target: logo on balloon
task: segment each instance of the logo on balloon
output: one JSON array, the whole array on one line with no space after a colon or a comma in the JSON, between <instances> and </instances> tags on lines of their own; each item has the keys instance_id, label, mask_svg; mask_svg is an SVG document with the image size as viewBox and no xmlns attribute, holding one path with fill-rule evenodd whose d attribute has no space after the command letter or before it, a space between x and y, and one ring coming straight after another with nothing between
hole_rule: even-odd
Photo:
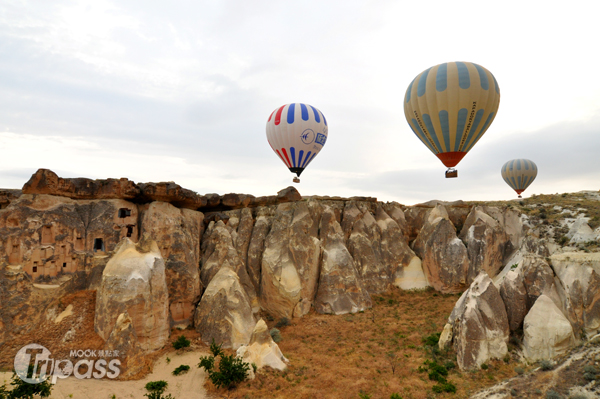
<instances>
[{"instance_id":1,"label":"logo on balloon","mask_svg":"<svg viewBox=\"0 0 600 399\"><path fill-rule=\"evenodd\" d=\"M301 139L304 144L308 144L312 143L315 139L315 134L313 130L311 129L306 129L301 135Z\"/></svg>"},{"instance_id":2,"label":"logo on balloon","mask_svg":"<svg viewBox=\"0 0 600 399\"><path fill-rule=\"evenodd\" d=\"M322 147L325 143L327 138L324 134L318 133L316 139L316 143L322 145Z\"/></svg>"}]
</instances>

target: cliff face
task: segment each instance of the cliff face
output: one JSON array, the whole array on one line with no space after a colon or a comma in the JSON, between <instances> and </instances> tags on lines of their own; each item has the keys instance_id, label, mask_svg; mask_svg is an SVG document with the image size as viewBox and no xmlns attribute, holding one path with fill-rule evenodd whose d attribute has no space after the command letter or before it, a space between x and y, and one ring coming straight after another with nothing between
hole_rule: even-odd
<instances>
[{"instance_id":1,"label":"cliff face","mask_svg":"<svg viewBox=\"0 0 600 399\"><path fill-rule=\"evenodd\" d=\"M301 317L312 309L321 313L341 314L361 311L371 306L371 296L394 287L409 289L431 287L443 293L463 293L483 272L499 286L506 273L499 273L509 263L521 262L524 257L548 257L553 250L519 212L505 207L472 207L461 202L447 203L436 201L409 207L396 203L382 203L373 198L303 197L291 186L272 197L257 197L242 194L200 195L172 183L135 183L125 179L94 180L86 179L62 179L49 170L39 170L22 189L1 191L0 233L0 345L15 336L35 329L48 308L66 294L82 290L95 290L104 303L119 295L118 290L105 290L106 267L121 241L137 242L142 235L155 243L159 253L155 261L165 265L161 275L167 288L155 298L152 293L140 293L137 308L143 308L153 301L161 301L168 310L168 317L147 319L141 311L120 306L117 314L96 315L97 319L112 320L125 313L131 316L134 330L139 333L151 325L163 332L174 326L184 327L192 325L205 337L219 337L235 346L243 342L232 331L253 331L255 319L254 315L261 310L275 317ZM573 325L584 325L589 334L597 328L594 296L593 304L559 305ZM201 303L225 303L232 313L241 311L230 308L244 297L244 316L215 320L219 315ZM210 284L221 269L229 268L228 280L236 284ZM581 291L580 287L595 286L596 280L589 284L586 279L575 288L563 289L555 295ZM527 293L533 293L541 283L534 276ZM110 336L112 326L102 325L103 336ZM219 326L219 331L199 331L207 326ZM522 324L511 317L511 330ZM460 341L456 347L472 349L467 343ZM568 270L568 262L561 261L561 271ZM579 321L584 313L593 323ZM210 298L203 296L205 289L210 286ZM481 360L481 355L469 354L472 358ZM544 292L544 285L532 301ZM497 327L508 332L508 325ZM450 334L450 341L459 336ZM527 285L527 276L521 279Z\"/></svg>"}]
</instances>

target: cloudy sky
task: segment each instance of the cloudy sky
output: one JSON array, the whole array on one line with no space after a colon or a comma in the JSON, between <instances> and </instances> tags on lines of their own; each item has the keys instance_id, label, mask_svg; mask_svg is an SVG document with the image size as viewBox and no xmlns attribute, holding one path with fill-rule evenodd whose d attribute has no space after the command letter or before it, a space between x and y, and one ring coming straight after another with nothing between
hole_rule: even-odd
<instances>
[{"instance_id":1,"label":"cloudy sky","mask_svg":"<svg viewBox=\"0 0 600 399\"><path fill-rule=\"evenodd\" d=\"M265 124L272 111L285 103L304 102L321 109L330 127L327 144L303 174L298 189L302 195L374 196L381 200L412 204L429 200L505 200L517 197L500 176L500 166L512 158L529 158L539 166L538 177L524 195L600 189L600 85L597 20L594 1L545 2L539 1L433 1L339 0L291 2L253 0L147 1L10 0L0 3L0 188L20 188L38 168L50 168L62 177L116 178L126 177L137 182L172 181L200 193L271 195L292 184L292 175L266 142ZM437 64L456 60L476 62L493 72L502 91L499 112L492 126L458 166L459 179L444 179L445 166L414 136L404 117L402 101L407 86L420 71Z\"/></svg>"}]
</instances>

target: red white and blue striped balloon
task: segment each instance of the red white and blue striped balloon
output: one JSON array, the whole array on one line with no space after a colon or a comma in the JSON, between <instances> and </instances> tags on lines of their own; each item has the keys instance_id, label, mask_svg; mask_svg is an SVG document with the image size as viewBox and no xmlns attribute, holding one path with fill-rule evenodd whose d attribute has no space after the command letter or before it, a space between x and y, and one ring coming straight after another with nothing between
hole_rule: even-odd
<instances>
[{"instance_id":1,"label":"red white and blue striped balloon","mask_svg":"<svg viewBox=\"0 0 600 399\"><path fill-rule=\"evenodd\" d=\"M267 139L272 148L290 171L298 176L302 173L324 146L328 135L327 121L321 111L310 105L299 103L290 103L282 106L273 111L269 117L266 126Z\"/></svg>"}]
</instances>

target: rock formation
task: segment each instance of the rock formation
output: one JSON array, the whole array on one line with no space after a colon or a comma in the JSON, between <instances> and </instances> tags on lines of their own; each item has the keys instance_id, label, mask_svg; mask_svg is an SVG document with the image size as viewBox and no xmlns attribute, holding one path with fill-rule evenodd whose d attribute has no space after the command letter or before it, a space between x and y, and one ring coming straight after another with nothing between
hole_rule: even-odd
<instances>
[{"instance_id":1,"label":"rock formation","mask_svg":"<svg viewBox=\"0 0 600 399\"><path fill-rule=\"evenodd\" d=\"M257 370L267 366L277 370L285 370L289 361L282 353L278 346L273 340L270 334L267 326L262 318L257 323L252 334L249 344L241 346L237 351L237 356L242 358L247 363L256 365Z\"/></svg>"},{"instance_id":2,"label":"rock formation","mask_svg":"<svg viewBox=\"0 0 600 399\"><path fill-rule=\"evenodd\" d=\"M256 322L253 315L249 297L241 285L237 273L229 267L224 266L217 272L208 285L196 310L194 318L195 329L201 334L202 340L209 345L214 341L223 345L223 347L236 349L249 343Z\"/></svg>"},{"instance_id":3,"label":"rock formation","mask_svg":"<svg viewBox=\"0 0 600 399\"><path fill-rule=\"evenodd\" d=\"M525 357L529 360L533 361L547 359L563 354L575 344L575 338L573 332L572 326L560 310L549 297L544 294L538 297L533 306L525 318L523 330L524 336L523 344Z\"/></svg>"},{"instance_id":4,"label":"rock formation","mask_svg":"<svg viewBox=\"0 0 600 399\"><path fill-rule=\"evenodd\" d=\"M499 293L486 273L482 272L473 282L469 288L461 297L451 315L449 321L453 331L454 348L457 354L458 364L461 369L476 369L492 358L502 358L507 352L507 344L509 337L509 329L507 313Z\"/></svg>"},{"instance_id":5,"label":"rock formation","mask_svg":"<svg viewBox=\"0 0 600 399\"><path fill-rule=\"evenodd\" d=\"M428 282L436 290L445 293L456 293L464 291L468 285L467 281L469 266L469 259L467 249L462 241L457 237L456 230L449 217L444 205L438 205L430 211L413 245L413 250L422 260L422 266Z\"/></svg>"},{"instance_id":6,"label":"rock formation","mask_svg":"<svg viewBox=\"0 0 600 399\"><path fill-rule=\"evenodd\" d=\"M600 306L598 302L600 263L596 253L582 254L583 247L600 235L587 224L593 221L576 211L573 217L554 223L535 217L540 208L528 208L521 214L510 204L501 207L471 206L461 201L451 202L433 201L409 207L393 202L383 203L369 197L303 197L291 186L271 196L257 197L246 194L198 194L172 182L136 183L126 179L65 179L48 170L39 169L21 190L0 190L0 338L0 345L37 327L45 311L65 295L81 290L97 291L96 329L102 338L117 348L130 340L132 352L155 350L166 344L170 328L194 326L208 344L212 339L234 348L249 344L259 310L274 318L302 317L311 311L334 314L358 312L371 307L371 296L396 288L407 289L430 287L442 293L464 293L442 334L440 346L454 344L461 368L475 368L492 357L502 356L509 331L527 330L527 349L531 357L552 356L600 331ZM553 342L539 338L546 327L535 316L542 304L560 320L561 329ZM557 241L561 234L578 247L561 247Z\"/></svg>"},{"instance_id":7,"label":"rock formation","mask_svg":"<svg viewBox=\"0 0 600 399\"><path fill-rule=\"evenodd\" d=\"M164 263L156 243L145 236L137 245L125 237L117 248L115 254L108 263L102 274L102 280L96 296L95 330L103 339L108 340L114 328L117 318L127 312L141 348L145 350L155 350L163 347L169 336L168 306L169 302Z\"/></svg>"}]
</instances>

